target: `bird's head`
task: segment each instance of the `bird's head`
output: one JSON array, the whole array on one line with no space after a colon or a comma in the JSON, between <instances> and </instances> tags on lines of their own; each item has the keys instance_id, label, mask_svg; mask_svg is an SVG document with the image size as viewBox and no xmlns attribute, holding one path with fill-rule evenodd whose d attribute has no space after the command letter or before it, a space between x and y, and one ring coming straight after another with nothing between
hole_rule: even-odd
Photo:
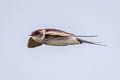
<instances>
[{"instance_id":1,"label":"bird's head","mask_svg":"<svg viewBox=\"0 0 120 80\"><path fill-rule=\"evenodd\" d=\"M40 42L45 38L45 30L44 29L40 29L40 30L33 31L30 36L35 40L35 41Z\"/></svg>"}]
</instances>

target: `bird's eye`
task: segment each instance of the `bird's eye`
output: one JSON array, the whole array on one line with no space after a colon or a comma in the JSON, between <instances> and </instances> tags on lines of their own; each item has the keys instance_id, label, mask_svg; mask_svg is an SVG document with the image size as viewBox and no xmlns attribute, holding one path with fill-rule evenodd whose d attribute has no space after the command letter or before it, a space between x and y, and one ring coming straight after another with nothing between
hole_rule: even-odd
<instances>
[{"instance_id":1,"label":"bird's eye","mask_svg":"<svg viewBox=\"0 0 120 80\"><path fill-rule=\"evenodd\" d=\"M36 31L38 32L35 32L36 35L40 34L40 32Z\"/></svg>"}]
</instances>

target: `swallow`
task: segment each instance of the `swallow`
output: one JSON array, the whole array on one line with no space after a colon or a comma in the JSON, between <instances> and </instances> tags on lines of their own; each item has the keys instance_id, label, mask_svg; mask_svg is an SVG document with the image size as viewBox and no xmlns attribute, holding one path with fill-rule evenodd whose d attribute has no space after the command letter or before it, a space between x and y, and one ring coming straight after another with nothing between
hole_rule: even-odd
<instances>
[{"instance_id":1,"label":"swallow","mask_svg":"<svg viewBox=\"0 0 120 80\"><path fill-rule=\"evenodd\" d=\"M98 37L96 36L83 36L75 35L71 33L66 32L58 29L40 29L36 30L32 32L28 41L28 48L34 48L40 46L44 44L44 45L59 46L63 46L74 45L86 43L96 45L105 46L107 45L98 44L97 42L93 42L81 39L78 37Z\"/></svg>"}]
</instances>

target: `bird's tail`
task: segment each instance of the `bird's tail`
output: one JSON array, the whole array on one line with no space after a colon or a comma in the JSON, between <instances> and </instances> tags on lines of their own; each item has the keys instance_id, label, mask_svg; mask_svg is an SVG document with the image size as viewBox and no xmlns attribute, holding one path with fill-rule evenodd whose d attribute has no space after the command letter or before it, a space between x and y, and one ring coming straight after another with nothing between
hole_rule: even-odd
<instances>
[{"instance_id":1,"label":"bird's tail","mask_svg":"<svg viewBox=\"0 0 120 80\"><path fill-rule=\"evenodd\" d=\"M86 43L96 45L102 46L106 46L108 45L98 44L101 42L95 42L83 40L78 38L77 40L82 44L82 43Z\"/></svg>"},{"instance_id":2,"label":"bird's tail","mask_svg":"<svg viewBox=\"0 0 120 80\"><path fill-rule=\"evenodd\" d=\"M81 37L98 37L98 35L88 35L90 36L82 35L76 35L74 36Z\"/></svg>"}]
</instances>

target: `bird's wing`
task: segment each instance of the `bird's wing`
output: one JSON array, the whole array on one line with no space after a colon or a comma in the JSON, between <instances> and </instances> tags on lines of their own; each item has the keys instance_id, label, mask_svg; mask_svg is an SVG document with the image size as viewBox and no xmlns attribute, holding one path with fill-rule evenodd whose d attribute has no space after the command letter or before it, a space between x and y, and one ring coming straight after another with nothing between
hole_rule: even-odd
<instances>
[{"instance_id":1,"label":"bird's wing","mask_svg":"<svg viewBox=\"0 0 120 80\"><path fill-rule=\"evenodd\" d=\"M28 41L28 48L32 48L42 45L42 44L37 42L32 39L32 37L30 37Z\"/></svg>"},{"instance_id":2,"label":"bird's wing","mask_svg":"<svg viewBox=\"0 0 120 80\"><path fill-rule=\"evenodd\" d=\"M73 34L69 33L66 32L61 30L55 29L46 29L46 35L47 35L60 36L66 36L64 37L69 36L75 36Z\"/></svg>"},{"instance_id":3,"label":"bird's wing","mask_svg":"<svg viewBox=\"0 0 120 80\"><path fill-rule=\"evenodd\" d=\"M47 35L58 36L65 36L63 37L67 36L71 36L82 37L97 37L97 35L92 35L88 36L84 35L75 35L71 33L66 32L61 30L55 29L46 29L46 33Z\"/></svg>"}]
</instances>

